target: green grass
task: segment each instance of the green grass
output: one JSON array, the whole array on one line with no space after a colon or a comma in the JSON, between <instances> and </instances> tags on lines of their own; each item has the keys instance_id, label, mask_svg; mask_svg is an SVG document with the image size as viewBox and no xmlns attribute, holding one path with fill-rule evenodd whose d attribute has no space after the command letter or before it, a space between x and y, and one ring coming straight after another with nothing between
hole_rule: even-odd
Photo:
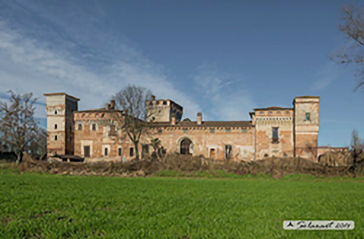
<instances>
[{"instance_id":1,"label":"green grass","mask_svg":"<svg viewBox=\"0 0 364 239\"><path fill-rule=\"evenodd\" d=\"M363 238L364 213L364 184L358 179L341 178L321 179L300 175L288 176L276 181L267 177L229 175L223 180L208 180L205 172L200 172L205 179L162 177L140 178L123 178L80 176L66 176L28 173L20 174L10 170L0 170L0 238L83 238L88 236L94 238L102 236L112 238L266 238ZM284 219L329 220L355 220L355 229L351 231L284 231L281 226ZM160 172L161 176L179 176L166 173Z\"/></svg>"}]
</instances>

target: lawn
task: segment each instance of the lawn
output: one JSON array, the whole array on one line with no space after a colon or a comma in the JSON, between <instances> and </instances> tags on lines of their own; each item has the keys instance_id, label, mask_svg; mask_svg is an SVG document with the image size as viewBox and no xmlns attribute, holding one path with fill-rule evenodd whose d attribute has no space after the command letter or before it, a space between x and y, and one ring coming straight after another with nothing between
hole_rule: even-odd
<instances>
[{"instance_id":1,"label":"lawn","mask_svg":"<svg viewBox=\"0 0 364 239\"><path fill-rule=\"evenodd\" d=\"M318 179L287 177L277 180L262 177L233 179L193 179L164 177L138 178L121 178L84 176L68 176L27 173L21 175L5 170L0 170L0 238L78 238L103 236L109 238L274 238L278 237L289 238L363 238L364 212L364 183L357 179ZM284 219L301 220L355 220L355 229L351 231L284 231L281 226Z\"/></svg>"}]
</instances>

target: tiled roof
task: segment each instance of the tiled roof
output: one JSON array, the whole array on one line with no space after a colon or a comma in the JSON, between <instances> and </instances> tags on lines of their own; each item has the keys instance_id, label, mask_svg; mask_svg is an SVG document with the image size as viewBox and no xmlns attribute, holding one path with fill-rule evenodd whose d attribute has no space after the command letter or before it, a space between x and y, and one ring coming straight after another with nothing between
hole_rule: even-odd
<instances>
[{"instance_id":1,"label":"tiled roof","mask_svg":"<svg viewBox=\"0 0 364 239\"><path fill-rule=\"evenodd\" d=\"M84 113L91 112L89 113L94 112L123 112L123 111L115 109L111 109L107 110L106 108L102 108L98 109L94 109L86 110L79 111L75 111L75 113Z\"/></svg>"},{"instance_id":2,"label":"tiled roof","mask_svg":"<svg viewBox=\"0 0 364 239\"><path fill-rule=\"evenodd\" d=\"M180 121L182 122L177 122L175 123L177 124L173 125L169 122L156 122L151 126L158 127L250 127L252 123L251 121L204 121L200 124L202 125L197 125L197 121L185 122L187 121Z\"/></svg>"},{"instance_id":3,"label":"tiled roof","mask_svg":"<svg viewBox=\"0 0 364 239\"><path fill-rule=\"evenodd\" d=\"M293 110L293 108L288 108L284 107L272 106L274 107L259 108L254 108L254 110Z\"/></svg>"},{"instance_id":4,"label":"tiled roof","mask_svg":"<svg viewBox=\"0 0 364 239\"><path fill-rule=\"evenodd\" d=\"M350 147L339 147L325 146L319 146L316 148L320 149L324 149L326 148L333 149L347 149Z\"/></svg>"}]
</instances>

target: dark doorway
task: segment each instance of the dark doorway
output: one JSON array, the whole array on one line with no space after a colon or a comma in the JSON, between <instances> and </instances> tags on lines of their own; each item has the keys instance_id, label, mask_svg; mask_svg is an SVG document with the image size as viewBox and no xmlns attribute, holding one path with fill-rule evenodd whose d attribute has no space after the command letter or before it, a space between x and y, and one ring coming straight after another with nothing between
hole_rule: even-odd
<instances>
[{"instance_id":1,"label":"dark doorway","mask_svg":"<svg viewBox=\"0 0 364 239\"><path fill-rule=\"evenodd\" d=\"M147 144L142 144L142 157L144 158L148 156L149 154L149 145Z\"/></svg>"},{"instance_id":2,"label":"dark doorway","mask_svg":"<svg viewBox=\"0 0 364 239\"><path fill-rule=\"evenodd\" d=\"M225 145L225 160L231 160L232 158L232 146L230 145Z\"/></svg>"},{"instance_id":3,"label":"dark doorway","mask_svg":"<svg viewBox=\"0 0 364 239\"><path fill-rule=\"evenodd\" d=\"M84 146L84 157L90 157L90 146Z\"/></svg>"},{"instance_id":4,"label":"dark doorway","mask_svg":"<svg viewBox=\"0 0 364 239\"><path fill-rule=\"evenodd\" d=\"M211 159L215 159L216 155L216 152L214 148L211 148L210 151L210 157Z\"/></svg>"},{"instance_id":5,"label":"dark doorway","mask_svg":"<svg viewBox=\"0 0 364 239\"><path fill-rule=\"evenodd\" d=\"M181 141L180 149L180 153L183 154L187 155L191 155L190 148L191 143L192 145L192 141L190 139L186 138Z\"/></svg>"}]
</instances>

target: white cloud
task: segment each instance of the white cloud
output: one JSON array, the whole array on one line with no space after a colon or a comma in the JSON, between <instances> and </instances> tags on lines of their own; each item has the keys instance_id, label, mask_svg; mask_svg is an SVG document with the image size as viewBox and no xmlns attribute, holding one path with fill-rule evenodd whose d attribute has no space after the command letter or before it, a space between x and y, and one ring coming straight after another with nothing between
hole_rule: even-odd
<instances>
[{"instance_id":1,"label":"white cloud","mask_svg":"<svg viewBox=\"0 0 364 239\"><path fill-rule=\"evenodd\" d=\"M326 88L336 80L339 78L339 72L337 68L338 67L337 64L331 62L331 63L326 64L323 68L317 75L317 79L312 86L311 90L321 90Z\"/></svg>"},{"instance_id":2,"label":"white cloud","mask_svg":"<svg viewBox=\"0 0 364 239\"><path fill-rule=\"evenodd\" d=\"M14 90L20 93L27 92L33 92L36 97L41 97L41 101L46 102L43 93L60 92L65 92L81 99L79 103L79 109L89 109L101 107L111 96L129 83L143 86L152 90L160 98L170 98L184 106L185 116L191 117L201 110L199 105L192 101L189 96L177 89L167 78L159 67L141 55L140 52L114 39L106 32L104 36L104 42L97 42L105 44L99 47L103 49L108 45L109 55L105 56L105 51L94 50L86 41L84 46L80 41L77 48L83 47L89 52L86 61L83 55L77 55L70 50L73 43L63 39L60 48L54 47L49 47L49 42L45 42L40 39L31 38L20 29L14 29L6 22L0 18L0 26L2 30L0 34L0 81L3 93L10 89ZM45 117L44 107L39 107L42 117ZM107 64L98 62L107 59ZM103 31L96 34L102 35ZM56 40L60 42L61 38Z\"/></svg>"},{"instance_id":3,"label":"white cloud","mask_svg":"<svg viewBox=\"0 0 364 239\"><path fill-rule=\"evenodd\" d=\"M220 120L250 120L249 114L255 106L252 95L244 82L245 78L240 76L235 76L216 70L216 67L210 66L202 66L198 68L198 73L193 77L196 84L195 89L201 93L206 102L209 102L209 109L206 115L206 119L214 118Z\"/></svg>"},{"instance_id":4,"label":"white cloud","mask_svg":"<svg viewBox=\"0 0 364 239\"><path fill-rule=\"evenodd\" d=\"M125 43L125 38L118 34L100 26L98 18L93 17L97 8L90 8L80 11L75 7L68 6L67 11L57 9L62 6L52 7L21 2L11 8L19 14L8 13L9 18L5 19L0 16L0 77L1 86L0 93L12 89L20 93L31 92L43 102L45 101L44 93L65 92L81 99L79 103L79 109L89 109L103 107L105 102L115 93L128 84L140 85L152 90L158 98L171 99L184 107L184 116L195 121L197 112L203 111L205 120L249 120L249 113L254 107L252 96L246 86L242 84L244 78L240 76L232 76L210 67L199 67L194 79L196 92L183 92L176 87L172 79L168 78L164 72L162 66L156 64L143 55L140 50ZM203 103L203 109L195 100L193 93L204 96L199 102ZM39 114L45 118L44 107L39 107ZM67 17L62 17L63 12L67 12Z\"/></svg>"}]
</instances>

